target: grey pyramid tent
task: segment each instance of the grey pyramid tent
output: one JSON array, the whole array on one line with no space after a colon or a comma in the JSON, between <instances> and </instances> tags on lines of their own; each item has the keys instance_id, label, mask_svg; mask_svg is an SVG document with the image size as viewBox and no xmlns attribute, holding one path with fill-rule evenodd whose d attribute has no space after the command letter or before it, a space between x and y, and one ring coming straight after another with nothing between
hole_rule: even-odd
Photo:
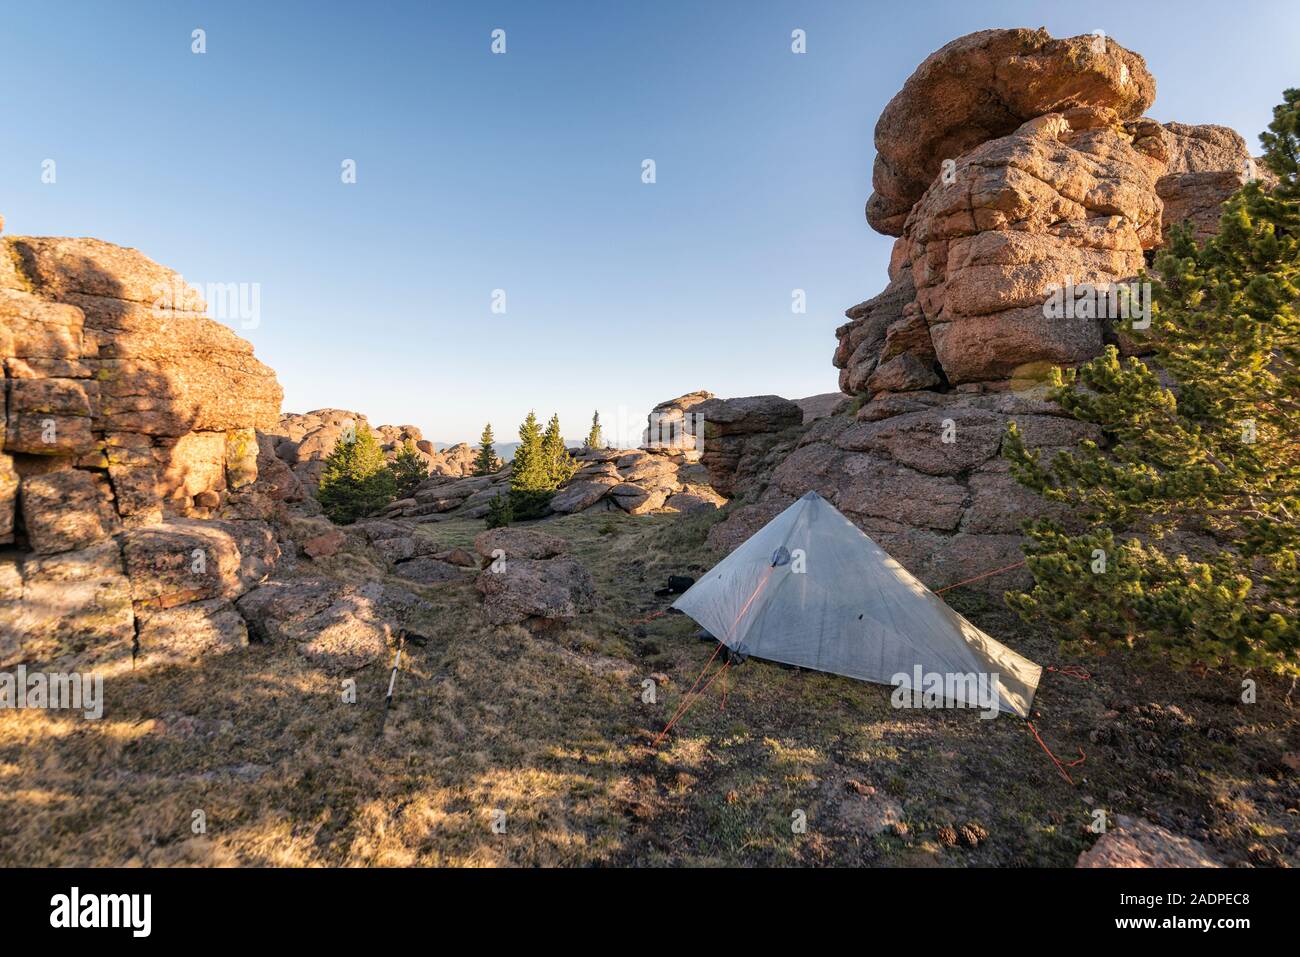
<instances>
[{"instance_id":1,"label":"grey pyramid tent","mask_svg":"<svg viewBox=\"0 0 1300 957\"><path fill-rule=\"evenodd\" d=\"M826 500L811 491L773 519L696 582L671 606L687 614L736 653L888 685L896 675L934 674L985 676L986 687L997 687L999 710L1027 718L1042 668L999 643L950 608ZM967 684L952 682L944 699L947 703L980 708Z\"/></svg>"}]
</instances>

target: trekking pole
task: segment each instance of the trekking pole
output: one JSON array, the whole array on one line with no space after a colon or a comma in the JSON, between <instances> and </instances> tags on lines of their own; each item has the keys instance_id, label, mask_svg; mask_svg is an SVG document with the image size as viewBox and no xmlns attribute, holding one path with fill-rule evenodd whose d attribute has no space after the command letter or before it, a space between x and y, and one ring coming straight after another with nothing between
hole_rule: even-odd
<instances>
[{"instance_id":1,"label":"trekking pole","mask_svg":"<svg viewBox=\"0 0 1300 957\"><path fill-rule=\"evenodd\" d=\"M398 644L383 709L379 731L379 736L382 736L394 694L396 681L404 648L408 635L405 629L398 629ZM428 639L423 636L412 634L409 637L412 643L418 646L423 646Z\"/></svg>"},{"instance_id":2,"label":"trekking pole","mask_svg":"<svg viewBox=\"0 0 1300 957\"><path fill-rule=\"evenodd\" d=\"M393 693L398 684L398 668L402 667L402 649L406 642L406 628L398 628L398 652L393 659L393 673L389 677L389 691L383 699L383 713L380 717L380 737L383 737L383 726L389 722L389 707L393 706Z\"/></svg>"}]
</instances>

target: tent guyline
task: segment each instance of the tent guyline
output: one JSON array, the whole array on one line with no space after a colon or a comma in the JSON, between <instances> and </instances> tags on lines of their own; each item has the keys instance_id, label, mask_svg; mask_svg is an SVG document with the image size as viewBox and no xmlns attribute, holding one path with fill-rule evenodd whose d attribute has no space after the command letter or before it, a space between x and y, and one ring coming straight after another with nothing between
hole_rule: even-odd
<instances>
[{"instance_id":1,"label":"tent guyline","mask_svg":"<svg viewBox=\"0 0 1300 957\"><path fill-rule=\"evenodd\" d=\"M655 740L653 747L657 748L670 729L703 694L712 683L727 670L731 662L730 657L696 695L692 699L692 694L713 661L724 646L724 642L719 642L708 660L688 691L678 709ZM737 615L731 626L732 631L759 592L770 578L771 567L760 581ZM724 684L723 708L725 708L726 689Z\"/></svg>"},{"instance_id":2,"label":"tent guyline","mask_svg":"<svg viewBox=\"0 0 1300 957\"><path fill-rule=\"evenodd\" d=\"M1080 756L1077 760L1068 763L1064 763L1055 755L1044 741L1031 720L1026 719L1026 723L1038 743L1053 763L1064 780L1072 786L1076 784L1065 768L1080 766L1086 759L1086 755L1081 747L1077 749Z\"/></svg>"}]
</instances>

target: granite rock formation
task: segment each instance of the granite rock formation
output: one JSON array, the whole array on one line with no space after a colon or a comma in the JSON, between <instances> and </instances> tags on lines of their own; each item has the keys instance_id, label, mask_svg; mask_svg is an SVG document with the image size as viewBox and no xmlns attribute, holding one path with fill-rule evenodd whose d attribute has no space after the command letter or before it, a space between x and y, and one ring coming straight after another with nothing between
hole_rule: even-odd
<instances>
[{"instance_id":1,"label":"granite rock formation","mask_svg":"<svg viewBox=\"0 0 1300 957\"><path fill-rule=\"evenodd\" d=\"M733 467L711 469L715 489L740 495L727 518L709 532L714 545L730 549L810 488L817 490L933 588L1019 561L1021 521L1047 508L1012 479L999 453L1008 422L1016 421L1029 446L1051 451L1095 436L1048 400L1041 382L1049 366L1077 364L1096 356L1107 342L1122 342L1123 322L1139 318L1078 309L1071 318L1046 309L1052 294L1079 287L1106 290L1135 279L1180 222L1202 237L1215 231L1221 202L1251 176L1262 176L1239 135L1223 126L1159 123L1142 115L1154 100L1155 84L1141 57L1104 37L1051 38L1042 30L989 30L956 39L925 60L883 111L876 128L877 155L867 215L871 227L895 238L885 290L847 310L833 358L847 405L791 434L759 430L748 440L774 450ZM1023 571L993 576L972 586L1001 594Z\"/></svg>"},{"instance_id":2,"label":"granite rock formation","mask_svg":"<svg viewBox=\"0 0 1300 957\"><path fill-rule=\"evenodd\" d=\"M0 354L4 371L0 424L0 548L0 662L35 660L80 663L162 662L245 644L247 632L230 602L267 575L280 555L270 526L273 486L259 483L257 431L275 425L282 394L274 375L229 328L206 317L204 303L179 275L136 251L94 239L6 237L0 250Z\"/></svg>"},{"instance_id":3,"label":"granite rock formation","mask_svg":"<svg viewBox=\"0 0 1300 957\"><path fill-rule=\"evenodd\" d=\"M372 426L364 414L338 409L319 409L306 413L287 413L280 415L278 423L267 431L270 446L275 455L287 465L306 490L314 493L324 468L324 461L340 438L350 430L364 428L372 431L390 462L406 443L410 442L424 461L431 475L458 478L473 475L476 447L462 442L439 451L414 425L388 425Z\"/></svg>"}]
</instances>

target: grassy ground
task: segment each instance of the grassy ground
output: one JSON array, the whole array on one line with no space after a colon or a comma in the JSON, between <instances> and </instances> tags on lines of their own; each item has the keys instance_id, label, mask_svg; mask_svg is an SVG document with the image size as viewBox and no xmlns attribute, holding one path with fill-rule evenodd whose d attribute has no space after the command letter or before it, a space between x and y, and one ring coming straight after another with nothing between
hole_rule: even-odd
<instances>
[{"instance_id":1,"label":"grassy ground","mask_svg":"<svg viewBox=\"0 0 1300 957\"><path fill-rule=\"evenodd\" d=\"M1088 754L1071 786L1061 779L1022 721L1004 716L989 722L968 711L896 711L887 688L750 660L727 674L725 711L719 681L656 750L650 744L713 649L680 614L637 623L665 605L651 593L671 573L699 574L716 559L703 545L708 518L587 513L546 522L596 578L602 602L595 614L545 637L483 624L472 581L415 589L429 602L417 626L435 639L406 657L387 731L375 736L390 664L381 661L357 674L357 703L343 701L343 686L285 646L261 646L192 666L142 670L106 682L106 715L99 722L44 712L0 712L0 865L734 865L1069 866L1090 843L1094 809L1138 815L1204 841L1229 864L1296 864L1300 838L1297 721L1282 684L1260 679L1256 705L1239 702L1241 675L1179 675L1114 661L1089 662L1091 681L1047 674L1036 701L1039 730L1062 758ZM1050 636L1036 634L988 601L950 591L950 602L988 632L1044 664L1065 664ZM446 544L468 545L482 522L450 521L420 530ZM642 681L656 672L669 676L654 705L642 702Z\"/></svg>"}]
</instances>

